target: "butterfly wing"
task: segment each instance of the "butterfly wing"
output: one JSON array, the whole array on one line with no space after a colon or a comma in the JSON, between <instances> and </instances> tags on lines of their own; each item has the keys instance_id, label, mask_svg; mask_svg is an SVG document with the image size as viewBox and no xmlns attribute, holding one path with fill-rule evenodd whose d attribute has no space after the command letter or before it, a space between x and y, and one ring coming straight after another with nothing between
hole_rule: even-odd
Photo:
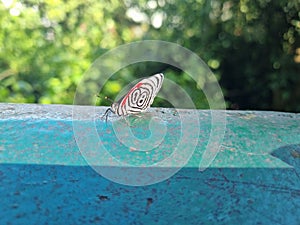
<instances>
[{"instance_id":1,"label":"butterfly wing","mask_svg":"<svg viewBox=\"0 0 300 225\"><path fill-rule=\"evenodd\" d=\"M116 110L115 108L116 113L120 116L124 116L130 114L134 114L142 112L146 110L150 107L154 100L161 87L163 82L164 76L162 73L160 73L144 79L139 82L133 87L130 90L126 95L119 100L115 106Z\"/></svg>"}]
</instances>

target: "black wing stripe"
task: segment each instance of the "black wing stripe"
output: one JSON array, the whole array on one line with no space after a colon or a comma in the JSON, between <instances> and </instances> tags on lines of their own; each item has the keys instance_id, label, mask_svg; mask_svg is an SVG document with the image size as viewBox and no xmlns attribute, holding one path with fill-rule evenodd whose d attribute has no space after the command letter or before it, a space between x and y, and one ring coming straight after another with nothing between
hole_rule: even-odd
<instances>
[{"instance_id":1,"label":"black wing stripe","mask_svg":"<svg viewBox=\"0 0 300 225\"><path fill-rule=\"evenodd\" d=\"M138 113L143 111L149 108L161 87L164 78L163 74L160 73L144 79L138 83L142 83L142 85L136 89L131 92L126 100L125 104L121 107L121 103L127 94L126 94L116 102L120 103L119 104L117 109L116 112L119 116Z\"/></svg>"}]
</instances>

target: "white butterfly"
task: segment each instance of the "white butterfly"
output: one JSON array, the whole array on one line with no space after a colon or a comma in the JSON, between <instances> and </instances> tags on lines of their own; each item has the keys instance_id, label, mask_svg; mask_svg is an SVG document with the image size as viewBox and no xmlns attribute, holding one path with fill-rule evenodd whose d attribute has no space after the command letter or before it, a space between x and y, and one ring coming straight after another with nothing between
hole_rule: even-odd
<instances>
[{"instance_id":1,"label":"white butterfly","mask_svg":"<svg viewBox=\"0 0 300 225\"><path fill-rule=\"evenodd\" d=\"M130 91L116 102L113 103L110 108L107 109L103 116L106 116L106 120L107 122L108 112L112 112L120 116L124 116L132 114L136 114L142 112L146 110L150 107L154 100L162 85L165 76L161 73L148 77L143 79L130 89Z\"/></svg>"}]
</instances>

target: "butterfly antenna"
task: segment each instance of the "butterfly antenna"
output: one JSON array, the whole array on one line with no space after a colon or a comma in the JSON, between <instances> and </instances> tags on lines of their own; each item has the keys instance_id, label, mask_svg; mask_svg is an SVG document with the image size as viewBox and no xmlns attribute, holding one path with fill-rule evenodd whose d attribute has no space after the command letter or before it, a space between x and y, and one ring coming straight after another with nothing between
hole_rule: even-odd
<instances>
[{"instance_id":1,"label":"butterfly antenna","mask_svg":"<svg viewBox=\"0 0 300 225\"><path fill-rule=\"evenodd\" d=\"M111 102L111 103L115 102L113 100L106 96L105 95L105 99Z\"/></svg>"},{"instance_id":2,"label":"butterfly antenna","mask_svg":"<svg viewBox=\"0 0 300 225\"><path fill-rule=\"evenodd\" d=\"M111 103L115 102L113 100L106 96L105 95L104 99L110 101ZM94 95L98 98L102 99L104 98L99 95L101 94L96 94Z\"/></svg>"}]
</instances>

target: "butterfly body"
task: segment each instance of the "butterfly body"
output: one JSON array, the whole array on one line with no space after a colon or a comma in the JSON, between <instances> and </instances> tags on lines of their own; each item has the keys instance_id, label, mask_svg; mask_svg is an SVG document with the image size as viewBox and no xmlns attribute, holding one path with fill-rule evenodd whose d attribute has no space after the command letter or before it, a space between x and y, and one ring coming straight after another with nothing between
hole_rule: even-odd
<instances>
[{"instance_id":1,"label":"butterfly body","mask_svg":"<svg viewBox=\"0 0 300 225\"><path fill-rule=\"evenodd\" d=\"M164 77L163 73L159 73L149 77L145 78L132 87L129 92L125 95L118 101L113 103L109 109L105 113L107 119L108 112L110 111L120 116L126 116L131 114L135 114L143 112L149 108L153 102L162 85Z\"/></svg>"}]
</instances>

